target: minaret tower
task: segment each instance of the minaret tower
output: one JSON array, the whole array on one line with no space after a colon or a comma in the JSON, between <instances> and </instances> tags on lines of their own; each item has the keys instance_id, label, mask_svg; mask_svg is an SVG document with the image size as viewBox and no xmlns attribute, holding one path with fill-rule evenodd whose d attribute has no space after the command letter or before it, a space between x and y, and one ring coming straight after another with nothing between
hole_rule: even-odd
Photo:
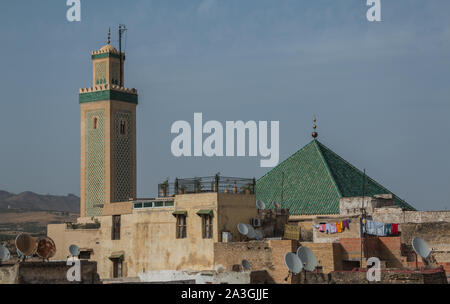
<instances>
[{"instance_id":1,"label":"minaret tower","mask_svg":"<svg viewBox=\"0 0 450 304\"><path fill-rule=\"evenodd\" d=\"M120 52L110 44L110 33L108 33L108 43L98 51L92 52L93 72L93 87L80 89L79 100L81 112L81 217L90 217L104 215L102 212L105 208L111 210L114 203L127 201L136 197L136 107L138 103L138 97L136 89L128 89L120 85L124 80L124 68L125 54Z\"/></svg>"}]
</instances>

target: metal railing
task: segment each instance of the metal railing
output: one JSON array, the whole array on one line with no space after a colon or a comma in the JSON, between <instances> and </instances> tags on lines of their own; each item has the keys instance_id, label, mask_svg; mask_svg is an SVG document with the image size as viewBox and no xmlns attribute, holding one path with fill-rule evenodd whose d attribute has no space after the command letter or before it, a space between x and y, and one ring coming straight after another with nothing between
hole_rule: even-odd
<instances>
[{"instance_id":1,"label":"metal railing","mask_svg":"<svg viewBox=\"0 0 450 304\"><path fill-rule=\"evenodd\" d=\"M187 178L177 178L172 182L166 181L158 185L158 193L159 197L167 197L179 194L202 193L207 193L211 192L224 193L249 194L254 194L256 181L255 179L234 177L225 177L218 174L214 176Z\"/></svg>"}]
</instances>

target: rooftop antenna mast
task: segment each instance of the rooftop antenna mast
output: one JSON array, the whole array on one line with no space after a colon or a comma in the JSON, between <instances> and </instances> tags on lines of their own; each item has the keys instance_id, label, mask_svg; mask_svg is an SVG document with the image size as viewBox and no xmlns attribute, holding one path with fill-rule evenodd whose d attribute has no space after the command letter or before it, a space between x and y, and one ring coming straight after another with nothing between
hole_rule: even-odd
<instances>
[{"instance_id":1,"label":"rooftop antenna mast","mask_svg":"<svg viewBox=\"0 0 450 304\"><path fill-rule=\"evenodd\" d=\"M364 204L365 194L365 186L366 174L366 170L364 169L362 181L362 200L361 211L361 220L362 218L361 224L364 224L365 228L366 226L366 210ZM360 264L360 268L362 268L362 264L364 252L366 248L365 233L366 229L363 230L363 234L361 237L361 249Z\"/></svg>"},{"instance_id":2,"label":"rooftop antenna mast","mask_svg":"<svg viewBox=\"0 0 450 304\"><path fill-rule=\"evenodd\" d=\"M120 62L120 67L119 82L119 86L122 87L124 86L123 79L123 60L124 60L122 52L122 37L124 33L128 30L124 24L119 24L119 44Z\"/></svg>"}]
</instances>

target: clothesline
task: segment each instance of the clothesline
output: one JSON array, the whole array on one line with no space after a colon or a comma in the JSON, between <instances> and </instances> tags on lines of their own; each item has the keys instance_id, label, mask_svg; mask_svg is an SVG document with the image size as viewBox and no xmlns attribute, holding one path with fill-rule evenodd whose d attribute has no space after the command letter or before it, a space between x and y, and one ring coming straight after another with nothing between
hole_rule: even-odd
<instances>
[{"instance_id":1,"label":"clothesline","mask_svg":"<svg viewBox=\"0 0 450 304\"><path fill-rule=\"evenodd\" d=\"M320 232L330 234L338 233L342 233L345 229L350 229L350 222L352 222L348 219L343 221L331 223L321 223L317 225L312 226L320 231Z\"/></svg>"},{"instance_id":2,"label":"clothesline","mask_svg":"<svg viewBox=\"0 0 450 304\"><path fill-rule=\"evenodd\" d=\"M366 219L361 219L362 226L362 232L367 234L379 236L398 235L398 224L396 223L387 223L377 222L372 220Z\"/></svg>"}]
</instances>

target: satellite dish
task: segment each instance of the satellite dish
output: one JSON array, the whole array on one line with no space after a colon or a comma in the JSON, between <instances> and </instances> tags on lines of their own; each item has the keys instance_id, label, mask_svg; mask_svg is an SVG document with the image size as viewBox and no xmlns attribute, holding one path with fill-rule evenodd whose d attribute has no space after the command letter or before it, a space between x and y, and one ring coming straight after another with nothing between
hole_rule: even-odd
<instances>
[{"instance_id":1,"label":"satellite dish","mask_svg":"<svg viewBox=\"0 0 450 304\"><path fill-rule=\"evenodd\" d=\"M243 235L246 236L248 234L249 230L248 226L250 225L248 225L243 223L239 223L237 227L238 227L238 231Z\"/></svg>"},{"instance_id":2,"label":"satellite dish","mask_svg":"<svg viewBox=\"0 0 450 304\"><path fill-rule=\"evenodd\" d=\"M299 247L297 251L297 255L304 264L304 269L311 272L315 270L317 266L317 262L316 258L314 254L309 248L302 246L300 247Z\"/></svg>"},{"instance_id":3,"label":"satellite dish","mask_svg":"<svg viewBox=\"0 0 450 304\"><path fill-rule=\"evenodd\" d=\"M291 273L296 274L300 273L301 272L303 268L303 264L297 254L293 253L290 252L285 255L285 263Z\"/></svg>"},{"instance_id":4,"label":"satellite dish","mask_svg":"<svg viewBox=\"0 0 450 304\"><path fill-rule=\"evenodd\" d=\"M10 253L8 249L4 246L0 245L0 263L3 262L7 262L10 258Z\"/></svg>"},{"instance_id":5,"label":"satellite dish","mask_svg":"<svg viewBox=\"0 0 450 304\"><path fill-rule=\"evenodd\" d=\"M247 271L251 269L252 266L250 262L249 261L244 259L243 261L242 259L242 263L241 263L244 269L245 270Z\"/></svg>"},{"instance_id":6,"label":"satellite dish","mask_svg":"<svg viewBox=\"0 0 450 304\"><path fill-rule=\"evenodd\" d=\"M56 251L56 246L54 242L51 238L47 237L43 237L38 240L37 244L37 248L36 252L38 256L44 259L49 259L53 257L55 255Z\"/></svg>"},{"instance_id":7,"label":"satellite dish","mask_svg":"<svg viewBox=\"0 0 450 304\"><path fill-rule=\"evenodd\" d=\"M281 207L279 203L278 202L274 202L273 204L275 209L279 209Z\"/></svg>"},{"instance_id":8,"label":"satellite dish","mask_svg":"<svg viewBox=\"0 0 450 304\"><path fill-rule=\"evenodd\" d=\"M427 259L429 256L431 252L426 242L422 239L418 237L414 237L412 241L412 246L415 252L420 256L425 259Z\"/></svg>"},{"instance_id":9,"label":"satellite dish","mask_svg":"<svg viewBox=\"0 0 450 304\"><path fill-rule=\"evenodd\" d=\"M73 244L69 246L69 251L72 256L79 256L80 252L80 250L78 246L74 244Z\"/></svg>"},{"instance_id":10,"label":"satellite dish","mask_svg":"<svg viewBox=\"0 0 450 304\"><path fill-rule=\"evenodd\" d=\"M25 256L32 256L36 251L38 246L37 239L38 238L36 238L24 233L18 235L15 241L16 248Z\"/></svg>"},{"instance_id":11,"label":"satellite dish","mask_svg":"<svg viewBox=\"0 0 450 304\"><path fill-rule=\"evenodd\" d=\"M259 200L256 202L256 205L259 210L263 210L265 209L265 205L263 201Z\"/></svg>"},{"instance_id":12,"label":"satellite dish","mask_svg":"<svg viewBox=\"0 0 450 304\"><path fill-rule=\"evenodd\" d=\"M255 230L256 236L256 240L260 240L264 239L264 238L263 234L261 230Z\"/></svg>"},{"instance_id":13,"label":"satellite dish","mask_svg":"<svg viewBox=\"0 0 450 304\"><path fill-rule=\"evenodd\" d=\"M248 230L247 237L250 239L255 239L257 235L256 236L256 232L255 230L251 225L247 225Z\"/></svg>"}]
</instances>

